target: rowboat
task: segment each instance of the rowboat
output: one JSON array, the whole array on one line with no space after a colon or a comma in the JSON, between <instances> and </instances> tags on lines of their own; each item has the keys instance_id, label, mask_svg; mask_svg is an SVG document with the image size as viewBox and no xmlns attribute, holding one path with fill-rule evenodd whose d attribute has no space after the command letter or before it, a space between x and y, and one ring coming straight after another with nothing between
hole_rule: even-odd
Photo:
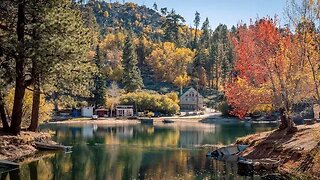
<instances>
[{"instance_id":1,"label":"rowboat","mask_svg":"<svg viewBox=\"0 0 320 180\"><path fill-rule=\"evenodd\" d=\"M59 150L66 151L71 149L73 147L69 146L65 146L57 144L50 144L39 142L35 142L35 145L37 149L46 150L52 151L53 150Z\"/></svg>"},{"instance_id":2,"label":"rowboat","mask_svg":"<svg viewBox=\"0 0 320 180\"><path fill-rule=\"evenodd\" d=\"M0 160L0 174L3 173L10 171L15 170L19 168L19 164L11 161L5 160Z\"/></svg>"},{"instance_id":3,"label":"rowboat","mask_svg":"<svg viewBox=\"0 0 320 180\"><path fill-rule=\"evenodd\" d=\"M233 146L228 146L220 148L211 152L206 155L210 157L221 158L223 156L229 156L236 155L245 150L248 146L249 145L231 145Z\"/></svg>"},{"instance_id":4,"label":"rowboat","mask_svg":"<svg viewBox=\"0 0 320 180\"><path fill-rule=\"evenodd\" d=\"M166 124L169 123L173 123L176 122L170 119L164 119L162 122Z\"/></svg>"},{"instance_id":5,"label":"rowboat","mask_svg":"<svg viewBox=\"0 0 320 180\"><path fill-rule=\"evenodd\" d=\"M153 119L139 119L142 125L143 124L153 124Z\"/></svg>"}]
</instances>

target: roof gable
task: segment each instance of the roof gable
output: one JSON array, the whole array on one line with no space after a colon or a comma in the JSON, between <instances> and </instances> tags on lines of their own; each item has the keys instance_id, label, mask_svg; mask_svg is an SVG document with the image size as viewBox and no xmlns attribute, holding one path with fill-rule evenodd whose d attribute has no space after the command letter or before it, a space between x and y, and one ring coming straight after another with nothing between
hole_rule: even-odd
<instances>
[{"instance_id":1,"label":"roof gable","mask_svg":"<svg viewBox=\"0 0 320 180\"><path fill-rule=\"evenodd\" d=\"M183 94L182 95L180 98L183 98L187 96L188 95L193 93L198 95L199 98L203 98L203 96L192 87L190 88Z\"/></svg>"}]
</instances>

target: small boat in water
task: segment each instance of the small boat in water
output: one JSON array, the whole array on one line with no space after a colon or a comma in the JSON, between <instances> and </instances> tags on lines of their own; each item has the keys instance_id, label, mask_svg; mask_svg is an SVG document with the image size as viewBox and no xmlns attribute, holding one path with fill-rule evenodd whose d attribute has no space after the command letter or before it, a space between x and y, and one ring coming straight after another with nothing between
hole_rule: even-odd
<instances>
[{"instance_id":1,"label":"small boat in water","mask_svg":"<svg viewBox=\"0 0 320 180\"><path fill-rule=\"evenodd\" d=\"M211 157L220 158L223 156L229 156L236 155L245 150L248 146L249 145L231 145L233 146L228 146L220 148L209 153L208 154L207 156Z\"/></svg>"},{"instance_id":2,"label":"small boat in water","mask_svg":"<svg viewBox=\"0 0 320 180\"><path fill-rule=\"evenodd\" d=\"M145 118L147 119L139 119L142 125L143 124L153 124L153 119L149 118L150 119Z\"/></svg>"},{"instance_id":3,"label":"small boat in water","mask_svg":"<svg viewBox=\"0 0 320 180\"><path fill-rule=\"evenodd\" d=\"M50 144L39 142L35 142L35 145L37 149L46 150L60 150L67 151L72 149L72 147L70 146L65 146L57 144Z\"/></svg>"},{"instance_id":4,"label":"small boat in water","mask_svg":"<svg viewBox=\"0 0 320 180\"><path fill-rule=\"evenodd\" d=\"M164 119L162 122L166 124L171 123L173 123L176 122L170 119Z\"/></svg>"}]
</instances>

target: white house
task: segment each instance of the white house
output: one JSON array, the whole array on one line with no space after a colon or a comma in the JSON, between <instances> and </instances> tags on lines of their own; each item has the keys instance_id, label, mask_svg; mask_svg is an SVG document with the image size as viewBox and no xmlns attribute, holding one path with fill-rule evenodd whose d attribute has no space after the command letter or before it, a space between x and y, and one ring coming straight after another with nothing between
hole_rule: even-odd
<instances>
[{"instance_id":1,"label":"white house","mask_svg":"<svg viewBox=\"0 0 320 180\"><path fill-rule=\"evenodd\" d=\"M93 109L95 108L91 107L82 107L81 110L81 116L84 117L92 117L93 115Z\"/></svg>"},{"instance_id":2,"label":"white house","mask_svg":"<svg viewBox=\"0 0 320 180\"><path fill-rule=\"evenodd\" d=\"M204 97L198 92L193 88L189 88L180 98L180 108L183 112L183 110L194 111L202 110L204 107Z\"/></svg>"},{"instance_id":3,"label":"white house","mask_svg":"<svg viewBox=\"0 0 320 180\"><path fill-rule=\"evenodd\" d=\"M133 112L133 106L131 105L118 105L116 108L116 116L119 117L132 117L134 113Z\"/></svg>"}]
</instances>

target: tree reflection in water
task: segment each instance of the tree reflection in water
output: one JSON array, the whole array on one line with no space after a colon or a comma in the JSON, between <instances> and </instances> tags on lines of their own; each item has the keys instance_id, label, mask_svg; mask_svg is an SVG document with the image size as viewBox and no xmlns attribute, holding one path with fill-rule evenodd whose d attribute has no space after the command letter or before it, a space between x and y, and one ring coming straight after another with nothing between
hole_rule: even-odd
<instances>
[{"instance_id":1,"label":"tree reflection in water","mask_svg":"<svg viewBox=\"0 0 320 180\"><path fill-rule=\"evenodd\" d=\"M207 150L194 148L194 145L209 144L215 144L232 141L237 137L258 131L268 130L277 127L259 125L258 127L244 127L243 124L234 124L229 126L221 125L181 126L177 125L167 126L143 126L139 125L115 126L53 126L53 125L42 127L42 130L56 131L55 140L66 145L74 145L72 153L57 153L34 162L23 164L18 172L11 172L7 174L1 174L1 178L17 179L19 177L22 179L74 179L78 180L85 179L173 179L177 178L182 179L237 179L242 177L237 175L237 167L236 163L226 163L206 158Z\"/></svg>"}]
</instances>

